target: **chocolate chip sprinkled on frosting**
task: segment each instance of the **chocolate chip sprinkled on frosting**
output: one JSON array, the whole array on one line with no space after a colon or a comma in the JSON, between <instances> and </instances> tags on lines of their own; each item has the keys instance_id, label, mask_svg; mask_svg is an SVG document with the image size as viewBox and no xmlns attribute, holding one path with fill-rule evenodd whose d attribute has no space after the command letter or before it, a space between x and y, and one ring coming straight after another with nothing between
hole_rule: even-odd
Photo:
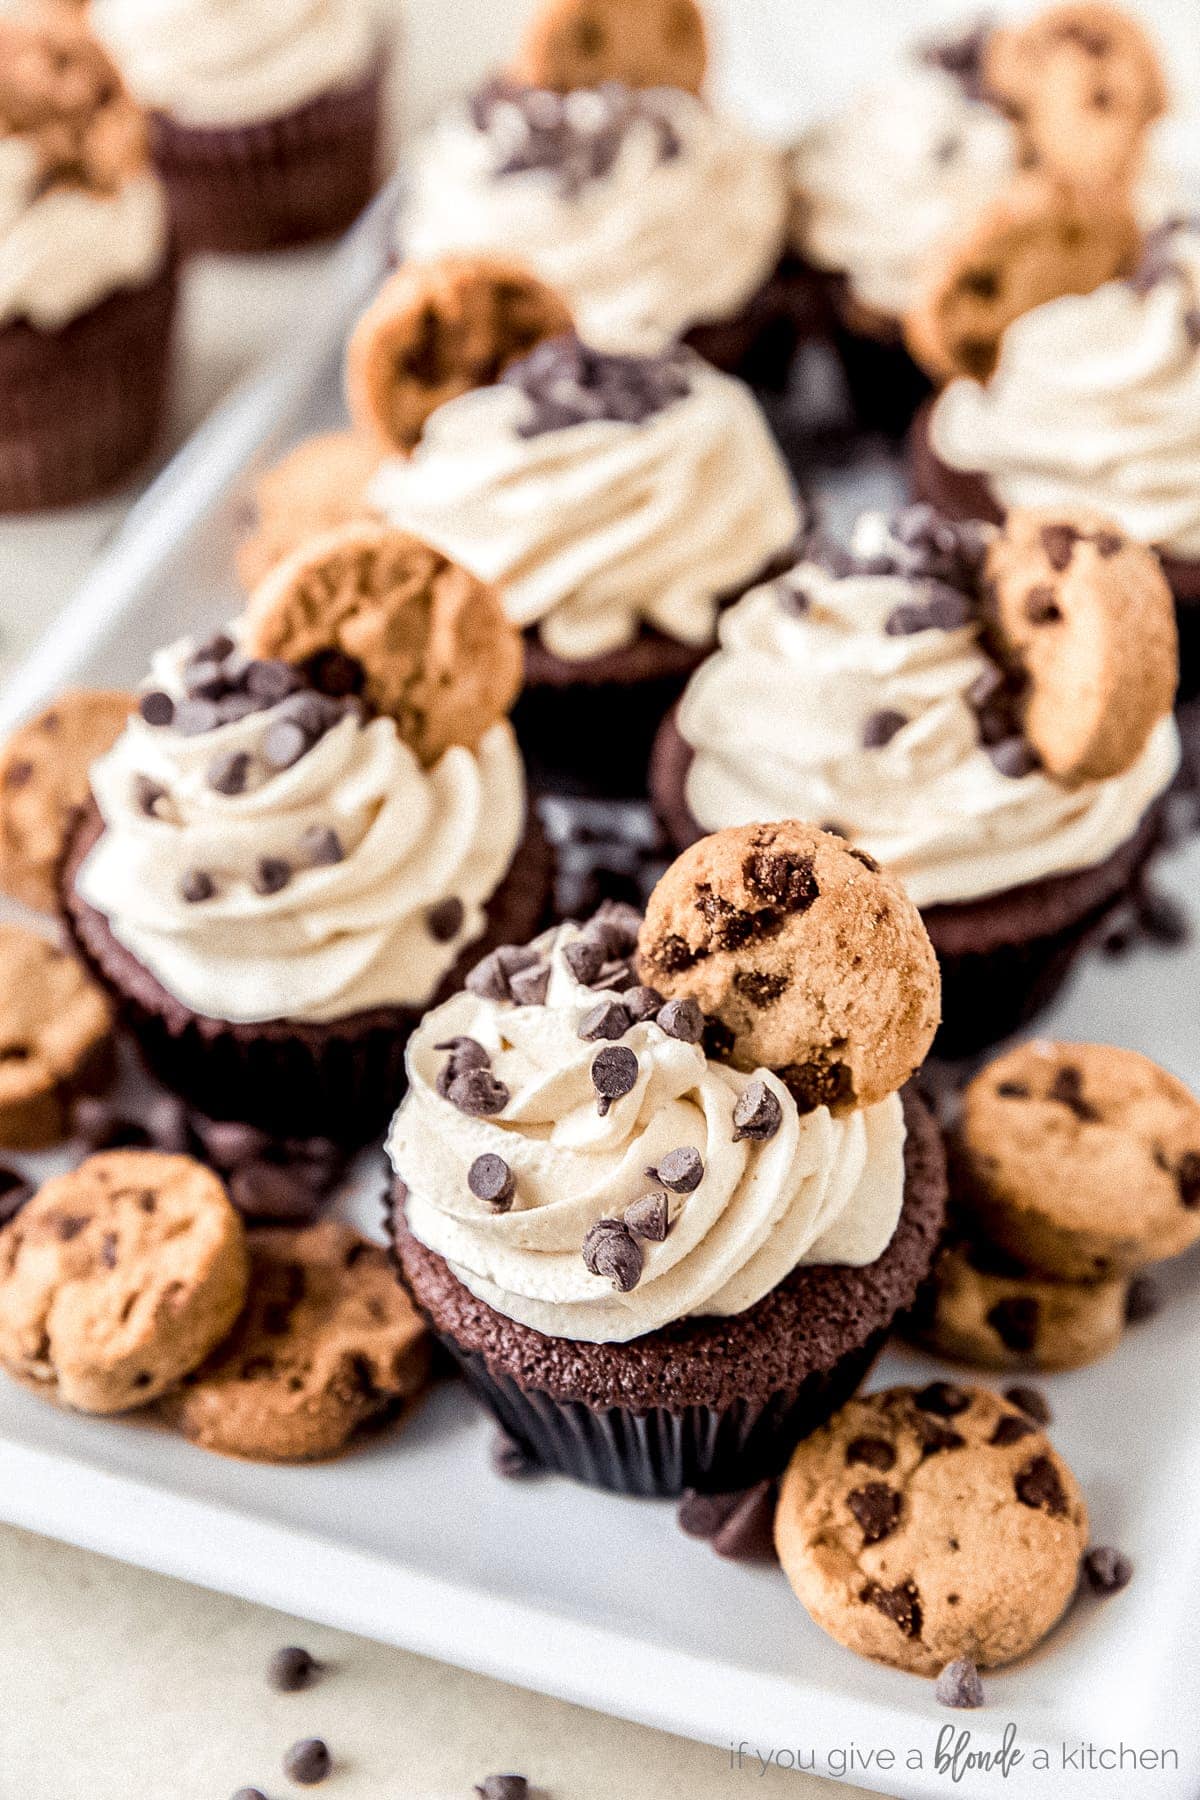
<instances>
[{"instance_id":1,"label":"chocolate chip sprinkled on frosting","mask_svg":"<svg viewBox=\"0 0 1200 1800\"><path fill-rule=\"evenodd\" d=\"M629 1230L637 1236L648 1241L663 1242L669 1234L672 1224L670 1202L666 1191L658 1190L642 1196L625 1209L622 1220Z\"/></svg>"},{"instance_id":2,"label":"chocolate chip sprinkled on frosting","mask_svg":"<svg viewBox=\"0 0 1200 1800\"><path fill-rule=\"evenodd\" d=\"M520 436L529 438L587 423L606 422L640 425L690 392L687 353L672 349L655 356L625 356L592 350L572 334L544 341L530 355L509 366L501 377L501 383L519 388L530 402L528 415L517 427Z\"/></svg>"},{"instance_id":3,"label":"chocolate chip sprinkled on frosting","mask_svg":"<svg viewBox=\"0 0 1200 1800\"><path fill-rule=\"evenodd\" d=\"M525 85L499 75L472 95L469 112L476 129L493 140L496 157L491 174L498 180L539 170L553 176L564 197L574 197L587 184L611 173L631 129L641 126L658 162L671 160L680 153L680 139L669 113L652 89L638 90L614 81L566 93Z\"/></svg>"},{"instance_id":4,"label":"chocolate chip sprinkled on frosting","mask_svg":"<svg viewBox=\"0 0 1200 1800\"><path fill-rule=\"evenodd\" d=\"M672 999L664 1004L656 1015L656 1022L668 1036L689 1044L697 1044L702 1041L704 1033L704 1015L698 1003L690 997Z\"/></svg>"},{"instance_id":5,"label":"chocolate chip sprinkled on frosting","mask_svg":"<svg viewBox=\"0 0 1200 1800\"><path fill-rule=\"evenodd\" d=\"M591 1078L598 1097L598 1109L602 1116L608 1112L614 1101L628 1095L636 1085L639 1069L637 1057L626 1045L610 1045L599 1052L591 1064Z\"/></svg>"},{"instance_id":6,"label":"chocolate chip sprinkled on frosting","mask_svg":"<svg viewBox=\"0 0 1200 1800\"><path fill-rule=\"evenodd\" d=\"M193 869L186 872L180 883L180 894L183 900L189 904L198 904L214 897L217 890L212 876L205 870Z\"/></svg>"},{"instance_id":7,"label":"chocolate chip sprinkled on frosting","mask_svg":"<svg viewBox=\"0 0 1200 1800\"><path fill-rule=\"evenodd\" d=\"M862 739L865 749L885 748L892 739L908 722L906 715L894 709L881 709L868 716L863 728Z\"/></svg>"},{"instance_id":8,"label":"chocolate chip sprinkled on frosting","mask_svg":"<svg viewBox=\"0 0 1200 1800\"><path fill-rule=\"evenodd\" d=\"M547 995L551 973L549 965L542 963L515 971L509 977L509 989L513 1002L518 1005L543 1005Z\"/></svg>"},{"instance_id":9,"label":"chocolate chip sprinkled on frosting","mask_svg":"<svg viewBox=\"0 0 1200 1800\"><path fill-rule=\"evenodd\" d=\"M704 1163L699 1151L692 1146L682 1146L670 1152L660 1160L656 1170L647 1171L661 1181L665 1187L678 1194L690 1193L699 1187L704 1175Z\"/></svg>"},{"instance_id":10,"label":"chocolate chip sprinkled on frosting","mask_svg":"<svg viewBox=\"0 0 1200 1800\"><path fill-rule=\"evenodd\" d=\"M292 866L287 860L279 857L262 857L257 863L254 874L252 884L256 892L264 896L273 895L283 890L289 883L292 877Z\"/></svg>"},{"instance_id":11,"label":"chocolate chip sprinkled on frosting","mask_svg":"<svg viewBox=\"0 0 1200 1800\"><path fill-rule=\"evenodd\" d=\"M577 1034L581 1040L592 1041L604 1039L612 1041L620 1040L630 1028L632 1020L624 1005L617 1001L609 999L599 1003L588 1011L580 1022Z\"/></svg>"},{"instance_id":12,"label":"chocolate chip sprinkled on frosting","mask_svg":"<svg viewBox=\"0 0 1200 1800\"><path fill-rule=\"evenodd\" d=\"M499 1213L510 1210L516 1187L515 1177L508 1163L496 1153L484 1153L475 1158L470 1167L467 1179L470 1193Z\"/></svg>"},{"instance_id":13,"label":"chocolate chip sprinkled on frosting","mask_svg":"<svg viewBox=\"0 0 1200 1800\"><path fill-rule=\"evenodd\" d=\"M173 722L175 714L175 702L169 694L161 690L152 690L143 694L139 701L139 712L145 722L155 727L167 727Z\"/></svg>"},{"instance_id":14,"label":"chocolate chip sprinkled on frosting","mask_svg":"<svg viewBox=\"0 0 1200 1800\"><path fill-rule=\"evenodd\" d=\"M624 992L622 1002L633 1022L644 1022L656 1016L663 1005L663 996L653 987L642 985L636 985Z\"/></svg>"},{"instance_id":15,"label":"chocolate chip sprinkled on frosting","mask_svg":"<svg viewBox=\"0 0 1200 1800\"><path fill-rule=\"evenodd\" d=\"M134 777L133 784L134 801L139 811L148 817L155 817L160 803L167 798L167 792L161 785L143 774L139 773Z\"/></svg>"},{"instance_id":16,"label":"chocolate chip sprinkled on frosting","mask_svg":"<svg viewBox=\"0 0 1200 1800\"><path fill-rule=\"evenodd\" d=\"M302 858L311 866L330 866L338 864L344 859L345 851L339 834L331 827L311 826L302 834L299 847Z\"/></svg>"},{"instance_id":17,"label":"chocolate chip sprinkled on frosting","mask_svg":"<svg viewBox=\"0 0 1200 1800\"><path fill-rule=\"evenodd\" d=\"M509 1090L488 1068L468 1067L455 1072L449 1082L446 1097L461 1111L471 1116L484 1117L495 1116L503 1111L510 1098Z\"/></svg>"},{"instance_id":18,"label":"chocolate chip sprinkled on frosting","mask_svg":"<svg viewBox=\"0 0 1200 1800\"><path fill-rule=\"evenodd\" d=\"M633 1234L621 1220L606 1218L596 1222L587 1233L582 1248L582 1258L589 1272L610 1280L617 1292L627 1293L638 1285L644 1266L643 1254Z\"/></svg>"},{"instance_id":19,"label":"chocolate chip sprinkled on frosting","mask_svg":"<svg viewBox=\"0 0 1200 1800\"><path fill-rule=\"evenodd\" d=\"M229 751L215 758L209 766L206 777L208 785L215 791L227 797L237 796L245 791L250 769L250 755L244 751Z\"/></svg>"},{"instance_id":20,"label":"chocolate chip sprinkled on frosting","mask_svg":"<svg viewBox=\"0 0 1200 1800\"><path fill-rule=\"evenodd\" d=\"M426 923L431 936L438 942L450 942L461 931L465 917L465 905L458 896L450 896L430 907L426 915Z\"/></svg>"},{"instance_id":21,"label":"chocolate chip sprinkled on frosting","mask_svg":"<svg viewBox=\"0 0 1200 1800\"><path fill-rule=\"evenodd\" d=\"M761 1079L753 1079L739 1097L733 1112L734 1140L764 1141L773 1137L778 1131L782 1122L782 1107L777 1097Z\"/></svg>"}]
</instances>

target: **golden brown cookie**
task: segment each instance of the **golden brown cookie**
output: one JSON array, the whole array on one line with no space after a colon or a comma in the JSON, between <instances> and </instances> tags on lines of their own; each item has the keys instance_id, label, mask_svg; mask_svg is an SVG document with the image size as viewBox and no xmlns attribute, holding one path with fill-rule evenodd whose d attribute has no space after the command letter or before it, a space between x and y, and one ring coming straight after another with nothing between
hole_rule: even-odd
<instances>
[{"instance_id":1,"label":"golden brown cookie","mask_svg":"<svg viewBox=\"0 0 1200 1800\"><path fill-rule=\"evenodd\" d=\"M347 403L356 428L376 441L383 452L407 454L418 444L426 420L438 407L476 388L493 385L510 364L526 356L542 341L572 331L572 319L564 301L519 262L481 255L445 256L429 263L407 262L388 281L356 325L345 356Z\"/></svg>"},{"instance_id":2,"label":"golden brown cookie","mask_svg":"<svg viewBox=\"0 0 1200 1800\"><path fill-rule=\"evenodd\" d=\"M494 723L508 714L522 680L522 648L519 630L508 620L497 592L413 536L383 524L349 524L306 543L269 574L251 597L245 618L245 648L251 656L280 659L305 669L334 652L350 658L361 668L364 696L375 709L394 718L403 737L428 766L453 744L475 747Z\"/></svg>"},{"instance_id":3,"label":"golden brown cookie","mask_svg":"<svg viewBox=\"0 0 1200 1800\"><path fill-rule=\"evenodd\" d=\"M960 376L985 381L994 370L1004 330L1015 320L1036 307L1067 294L1085 294L1132 268L1138 253L1140 234L1123 195L1113 195L1089 205L1060 185L1034 176L1019 180L982 215L971 232L947 250L940 251L925 272L919 299L903 321L905 338L913 357L938 384Z\"/></svg>"},{"instance_id":4,"label":"golden brown cookie","mask_svg":"<svg viewBox=\"0 0 1200 1800\"><path fill-rule=\"evenodd\" d=\"M925 1389L895 1388L850 1401L830 1422L797 1446L782 1482L774 1532L781 1563L796 1594L821 1629L859 1654L929 1677L960 1657L986 1668L1010 1662L1035 1646L1058 1621L1075 1592L1087 1531L1087 1512L1075 1476L1032 1420L989 1390L935 1382Z\"/></svg>"},{"instance_id":5,"label":"golden brown cookie","mask_svg":"<svg viewBox=\"0 0 1200 1800\"><path fill-rule=\"evenodd\" d=\"M923 1062L940 1018L940 986L937 962L919 914L903 890L869 855L808 824L785 821L723 830L699 841L673 863L651 894L639 939L639 959L644 981L670 997L690 995L729 1035L724 1051L738 1069L772 1068L806 1110L824 1104L838 1110L873 1104L899 1088Z\"/></svg>"},{"instance_id":6,"label":"golden brown cookie","mask_svg":"<svg viewBox=\"0 0 1200 1800\"><path fill-rule=\"evenodd\" d=\"M1115 1349L1124 1332L1129 1282L1123 1275L1092 1282L1053 1281L1026 1271L1014 1260L982 1243L963 1240L949 1244L941 1253L912 1319L911 1336L946 1357L987 1369L1052 1371L1081 1367L1099 1360Z\"/></svg>"},{"instance_id":7,"label":"golden brown cookie","mask_svg":"<svg viewBox=\"0 0 1200 1800\"><path fill-rule=\"evenodd\" d=\"M360 1426L412 1398L426 1384L430 1346L422 1323L395 1277L385 1251L363 1239L347 1225L330 1219L301 1230L263 1229L250 1232L251 1298L234 1332L209 1361L163 1402L167 1418L203 1448L256 1460L295 1461L337 1456Z\"/></svg>"},{"instance_id":8,"label":"golden brown cookie","mask_svg":"<svg viewBox=\"0 0 1200 1800\"><path fill-rule=\"evenodd\" d=\"M1200 1103L1179 1080L1137 1052L1108 1045L1065 1043L1039 1039L1026 1042L989 1063L966 1088L954 1148L952 1183L955 1198L987 1238L1031 1268L1065 1280L1097 1280L1179 1253L1200 1238Z\"/></svg>"},{"instance_id":9,"label":"golden brown cookie","mask_svg":"<svg viewBox=\"0 0 1200 1800\"><path fill-rule=\"evenodd\" d=\"M44 7L20 17L0 19L0 136L17 135L31 143L38 157L40 191L61 184L108 194L149 162L145 116L130 96L111 57L76 14L65 7Z\"/></svg>"},{"instance_id":10,"label":"golden brown cookie","mask_svg":"<svg viewBox=\"0 0 1200 1800\"><path fill-rule=\"evenodd\" d=\"M256 524L253 533L239 546L236 559L239 579L249 592L275 566L309 539L347 523L375 517L365 493L380 461L378 445L352 432L342 430L305 439L260 478L255 491Z\"/></svg>"},{"instance_id":11,"label":"golden brown cookie","mask_svg":"<svg viewBox=\"0 0 1200 1800\"><path fill-rule=\"evenodd\" d=\"M1173 596L1154 551L1128 538L1105 516L1076 509L1013 509L988 549L985 572L1002 650L1020 666L1027 680L1022 730L1049 774L1067 784L1119 775L1139 758L1154 727L1172 710L1178 678L1178 639Z\"/></svg>"},{"instance_id":12,"label":"golden brown cookie","mask_svg":"<svg viewBox=\"0 0 1200 1800\"><path fill-rule=\"evenodd\" d=\"M90 767L117 739L135 703L134 696L123 691L68 690L13 732L0 750L0 890L37 910L52 913L57 909L56 878L76 811L88 800Z\"/></svg>"},{"instance_id":13,"label":"golden brown cookie","mask_svg":"<svg viewBox=\"0 0 1200 1800\"><path fill-rule=\"evenodd\" d=\"M509 72L518 81L563 92L615 82L634 88L671 87L699 93L704 84L708 58L704 19L694 0L545 0L530 23Z\"/></svg>"},{"instance_id":14,"label":"golden brown cookie","mask_svg":"<svg viewBox=\"0 0 1200 1800\"><path fill-rule=\"evenodd\" d=\"M77 1410L110 1414L149 1403L201 1362L231 1328L246 1298L247 1260L244 1228L218 1177L192 1158L134 1149L92 1155L74 1170L45 1184L0 1234L0 1361L10 1372Z\"/></svg>"},{"instance_id":15,"label":"golden brown cookie","mask_svg":"<svg viewBox=\"0 0 1200 1800\"><path fill-rule=\"evenodd\" d=\"M1025 166L1040 168L1107 198L1116 190L1127 189L1139 170L1146 128L1168 108L1168 89L1155 49L1139 23L1125 11L1097 0L1068 0L1021 24L1000 24L988 35L983 54L982 79L985 94L1010 117L1019 135Z\"/></svg>"},{"instance_id":16,"label":"golden brown cookie","mask_svg":"<svg viewBox=\"0 0 1200 1800\"><path fill-rule=\"evenodd\" d=\"M29 1150L50 1146L67 1135L70 1104L77 1095L102 1086L111 1073L113 1020L108 1000L68 951L36 932L11 924L0 924L0 1146Z\"/></svg>"}]
</instances>

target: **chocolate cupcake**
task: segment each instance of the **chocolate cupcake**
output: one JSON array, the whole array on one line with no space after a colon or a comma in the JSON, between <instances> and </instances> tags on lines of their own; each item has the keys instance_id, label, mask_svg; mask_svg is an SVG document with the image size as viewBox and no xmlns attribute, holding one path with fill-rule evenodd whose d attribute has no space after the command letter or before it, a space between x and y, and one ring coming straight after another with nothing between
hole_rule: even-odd
<instances>
[{"instance_id":1,"label":"chocolate cupcake","mask_svg":"<svg viewBox=\"0 0 1200 1800\"><path fill-rule=\"evenodd\" d=\"M383 58L379 30L367 0L298 0L280 9L240 0L96 0L92 16L135 93L149 111L154 157L168 189L178 240L188 250L259 251L312 241L346 230L371 197L377 182Z\"/></svg>"},{"instance_id":2,"label":"chocolate cupcake","mask_svg":"<svg viewBox=\"0 0 1200 1800\"><path fill-rule=\"evenodd\" d=\"M632 66L628 47L614 38L605 54L565 70L532 45L543 20L533 20L512 71L498 75L445 113L415 149L412 183L396 225L399 255L425 260L449 253L519 254L568 301L583 336L604 350L647 355L684 338L717 366L772 391L784 387L797 341L813 328L818 287L786 250L788 195L784 156L714 108L697 90L704 76L703 25L689 4L693 32L649 65Z\"/></svg>"},{"instance_id":3,"label":"chocolate cupcake","mask_svg":"<svg viewBox=\"0 0 1200 1800\"><path fill-rule=\"evenodd\" d=\"M427 1017L409 1044L410 1088L388 1138L397 1180L389 1217L400 1276L484 1404L539 1462L584 1481L639 1495L740 1486L780 1467L796 1438L822 1422L862 1380L895 1314L910 1302L929 1265L942 1223L945 1177L938 1130L908 1081L937 1022L937 969L916 915L896 885L812 828L787 825L709 839L703 871L683 859L660 882L641 927L632 909L608 906L583 928L570 924L476 967L465 993ZM785 970L773 1041L760 1044L741 1016L746 983L768 962ZM753 905L759 934L742 955L721 950L743 905ZM860 949L860 978L850 994L832 953L833 931ZM811 1092L811 1071L844 1057L821 1102ZM694 971L715 1010L707 1015L686 988ZM699 934L685 969L671 948ZM873 936L869 920L886 914L891 928Z\"/></svg>"},{"instance_id":4,"label":"chocolate cupcake","mask_svg":"<svg viewBox=\"0 0 1200 1800\"><path fill-rule=\"evenodd\" d=\"M439 547L499 589L509 615L525 634L527 689L517 720L523 744L553 776L589 775L616 791L641 788L654 719L713 640L717 610L773 566L795 540L801 516L784 463L749 390L683 347L641 357L599 353L572 334L563 302L520 267L478 258L407 267L396 274L356 329L348 354L349 403L356 422L391 450L366 496L384 516Z\"/></svg>"},{"instance_id":5,"label":"chocolate cupcake","mask_svg":"<svg viewBox=\"0 0 1200 1800\"><path fill-rule=\"evenodd\" d=\"M1171 712L1177 653L1168 591L1152 555L1091 515L1014 514L1003 534L978 524L952 526L923 505L893 516L863 515L847 550L815 540L791 574L746 596L721 622L722 648L699 670L655 745L651 781L655 804L677 844L739 820L808 811L871 853L902 880L922 914L941 963L944 1019L938 1050L952 1055L993 1041L1039 1010L1056 990L1090 936L1137 879L1158 839L1159 804L1178 766L1179 742Z\"/></svg>"},{"instance_id":6,"label":"chocolate cupcake","mask_svg":"<svg viewBox=\"0 0 1200 1800\"><path fill-rule=\"evenodd\" d=\"M66 9L44 9L26 17L0 19L0 55L6 70L0 146L7 173L4 215L0 223L0 511L22 511L77 502L118 484L144 459L155 440L164 407L175 285L163 191L148 163L144 121L105 52Z\"/></svg>"},{"instance_id":7,"label":"chocolate cupcake","mask_svg":"<svg viewBox=\"0 0 1200 1800\"><path fill-rule=\"evenodd\" d=\"M917 492L953 517L1001 518L1008 507L1087 504L1109 513L1127 535L1156 548L1178 604L1185 679L1192 686L1200 671L1200 325L1200 228L1173 221L1148 238L1141 265L1130 280L1110 282L1086 296L1060 299L1030 312L1006 331L996 368L987 381L956 380L914 426L911 445L912 479Z\"/></svg>"},{"instance_id":8,"label":"chocolate cupcake","mask_svg":"<svg viewBox=\"0 0 1200 1800\"><path fill-rule=\"evenodd\" d=\"M76 832L62 877L62 906L79 950L120 1005L153 1069L210 1117L244 1119L280 1135L325 1134L347 1144L362 1141L384 1122L402 1088L404 1037L424 1007L453 992L477 958L517 930L535 930L548 904L549 854L527 802L521 760L506 712L519 680L519 645L493 596L462 571L399 533L346 530L313 544L260 589L237 633L175 646L157 658L137 716L91 774L95 805Z\"/></svg>"}]
</instances>

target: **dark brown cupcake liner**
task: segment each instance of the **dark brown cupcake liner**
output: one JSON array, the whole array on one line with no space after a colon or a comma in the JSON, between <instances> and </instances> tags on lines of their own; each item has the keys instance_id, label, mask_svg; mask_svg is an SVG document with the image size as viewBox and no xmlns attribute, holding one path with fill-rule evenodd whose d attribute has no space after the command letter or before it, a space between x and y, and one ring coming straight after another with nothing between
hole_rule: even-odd
<instances>
[{"instance_id":1,"label":"dark brown cupcake liner","mask_svg":"<svg viewBox=\"0 0 1200 1800\"><path fill-rule=\"evenodd\" d=\"M104 827L94 803L77 828L61 873L60 900L66 925L78 954L110 994L152 1074L198 1110L213 1118L245 1120L278 1137L326 1136L348 1149L366 1142L383 1128L405 1088L404 1053L407 1040L426 1008L384 1007L325 1023L278 1020L259 1023L231 1023L195 1013L176 998L115 938L104 916L81 900L75 890L75 875ZM435 1007L460 988L470 967L500 944L525 942L542 928L549 915L553 855L533 810L509 873L488 904L486 932L465 949L428 1004Z\"/></svg>"},{"instance_id":2,"label":"dark brown cupcake liner","mask_svg":"<svg viewBox=\"0 0 1200 1800\"><path fill-rule=\"evenodd\" d=\"M737 316L728 320L697 325L688 330L683 341L719 370L736 376L758 390L774 395L785 392L798 346L802 341L825 333L829 324L829 310L824 279L797 257L786 253L770 276Z\"/></svg>"},{"instance_id":3,"label":"dark brown cupcake liner","mask_svg":"<svg viewBox=\"0 0 1200 1800\"><path fill-rule=\"evenodd\" d=\"M0 328L0 512L21 512L75 504L118 486L143 461L154 445L165 412L172 326L177 296L176 265L171 258L154 280L145 286L119 291L57 331L44 331L22 320Z\"/></svg>"},{"instance_id":4,"label":"dark brown cupcake liner","mask_svg":"<svg viewBox=\"0 0 1200 1800\"><path fill-rule=\"evenodd\" d=\"M781 1470L797 1440L822 1424L863 1381L896 1316L911 1305L928 1271L944 1225L946 1186L941 1134L926 1105L910 1087L906 1092L905 1200L893 1239L875 1263L861 1269L838 1265L798 1267L756 1305L727 1319L689 1318L624 1344L582 1344L547 1336L505 1318L469 1293L441 1258L418 1242L406 1228L403 1185L397 1182L386 1213L393 1258L405 1287L481 1403L539 1464L584 1482L637 1496L672 1495L689 1486L716 1490L737 1488Z\"/></svg>"},{"instance_id":5,"label":"dark brown cupcake liner","mask_svg":"<svg viewBox=\"0 0 1200 1800\"><path fill-rule=\"evenodd\" d=\"M168 190L176 232L183 251L258 252L315 241L342 233L353 223L374 194L378 178L384 64L382 60L358 83L320 96L280 118L242 126L200 128L184 125L159 112L150 117L153 156Z\"/></svg>"},{"instance_id":6,"label":"dark brown cupcake liner","mask_svg":"<svg viewBox=\"0 0 1200 1800\"><path fill-rule=\"evenodd\" d=\"M926 908L922 915L939 960L942 982L942 1023L935 1044L936 1055L955 1058L988 1047L1036 1017L1060 992L1078 959L1139 882L1162 837L1162 806L1151 806L1133 835L1103 862L1086 869L1050 877L974 901ZM655 809L672 843L681 851L705 834L686 805L686 779L693 755L672 714L662 721L650 758L650 790Z\"/></svg>"}]
</instances>

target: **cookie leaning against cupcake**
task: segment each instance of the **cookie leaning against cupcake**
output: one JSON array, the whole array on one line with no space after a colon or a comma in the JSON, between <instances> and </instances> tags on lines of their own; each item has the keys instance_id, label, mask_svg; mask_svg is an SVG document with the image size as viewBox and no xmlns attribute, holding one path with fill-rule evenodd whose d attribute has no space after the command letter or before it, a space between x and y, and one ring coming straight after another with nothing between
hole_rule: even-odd
<instances>
[{"instance_id":1,"label":"cookie leaning against cupcake","mask_svg":"<svg viewBox=\"0 0 1200 1800\"><path fill-rule=\"evenodd\" d=\"M788 196L784 156L718 111L703 95L707 56L703 18L692 0L546 0L529 23L512 66L447 111L415 149L412 184L396 222L400 255L425 260L448 253L516 251L567 299L583 337L600 349L645 355L684 338L718 366L763 386L782 386L800 333L814 323L815 286L786 255Z\"/></svg>"},{"instance_id":2,"label":"cookie leaning against cupcake","mask_svg":"<svg viewBox=\"0 0 1200 1800\"><path fill-rule=\"evenodd\" d=\"M912 54L888 80L858 95L842 113L812 129L793 153L794 246L809 265L823 272L836 318L835 339L862 424L901 431L924 393L956 372L983 373L1003 323L1055 294L1087 291L1120 270L1135 252L1135 190L1148 126L1166 106L1165 88L1154 51L1137 23L1110 6L1074 3L1052 7L1027 23L990 26Z\"/></svg>"},{"instance_id":3,"label":"cookie leaning against cupcake","mask_svg":"<svg viewBox=\"0 0 1200 1800\"><path fill-rule=\"evenodd\" d=\"M153 154L168 189L176 232L185 250L262 251L333 235L349 226L371 197L377 182L383 57L380 29L367 0L293 0L279 8L253 0L96 0L92 17L134 92L149 111Z\"/></svg>"},{"instance_id":4,"label":"cookie leaning against cupcake","mask_svg":"<svg viewBox=\"0 0 1200 1800\"><path fill-rule=\"evenodd\" d=\"M650 772L653 797L677 844L744 819L807 813L862 845L903 881L924 917L942 966L944 1026L939 1043L949 1052L993 1042L1044 1005L1101 919L1133 883L1158 839L1158 806L1178 767L1179 739L1171 712L1178 670L1171 596L1153 555L1102 518L1074 510L1014 511L1004 529L948 522L923 505L893 515L863 514L847 550L816 538L791 574L746 596L721 620L721 649L694 675L677 712L661 729Z\"/></svg>"},{"instance_id":5,"label":"cookie leaning against cupcake","mask_svg":"<svg viewBox=\"0 0 1200 1800\"><path fill-rule=\"evenodd\" d=\"M176 645L157 657L137 715L91 773L96 805L77 829L62 877L62 906L79 948L122 1009L152 1067L210 1117L250 1120L287 1137L323 1132L345 1143L363 1139L384 1122L401 1089L403 1037L426 1005L454 990L471 964L494 944L538 928L548 897L549 855L526 796L522 762L506 714L520 683L520 643L493 593L426 545L382 525L349 528L313 541L258 588L236 635Z\"/></svg>"},{"instance_id":6,"label":"cookie leaning against cupcake","mask_svg":"<svg viewBox=\"0 0 1200 1800\"><path fill-rule=\"evenodd\" d=\"M112 61L82 23L64 9L0 18L0 157L5 176L0 222L0 512L76 503L123 480L152 447L163 412L175 287L165 195L149 164L143 116L125 89Z\"/></svg>"},{"instance_id":7,"label":"cookie leaning against cupcake","mask_svg":"<svg viewBox=\"0 0 1200 1800\"><path fill-rule=\"evenodd\" d=\"M937 1025L937 966L914 907L870 859L812 828L791 822L717 834L679 860L656 887L644 919L622 906L491 957L470 975L467 991L429 1015L409 1042L409 1090L388 1136L396 1183L390 1220L397 1263L407 1287L487 1408L539 1461L585 1481L638 1494L736 1486L779 1467L798 1434L813 1429L859 1384L895 1315L914 1295L941 1229L945 1185L939 1133L911 1084Z\"/></svg>"}]
</instances>

